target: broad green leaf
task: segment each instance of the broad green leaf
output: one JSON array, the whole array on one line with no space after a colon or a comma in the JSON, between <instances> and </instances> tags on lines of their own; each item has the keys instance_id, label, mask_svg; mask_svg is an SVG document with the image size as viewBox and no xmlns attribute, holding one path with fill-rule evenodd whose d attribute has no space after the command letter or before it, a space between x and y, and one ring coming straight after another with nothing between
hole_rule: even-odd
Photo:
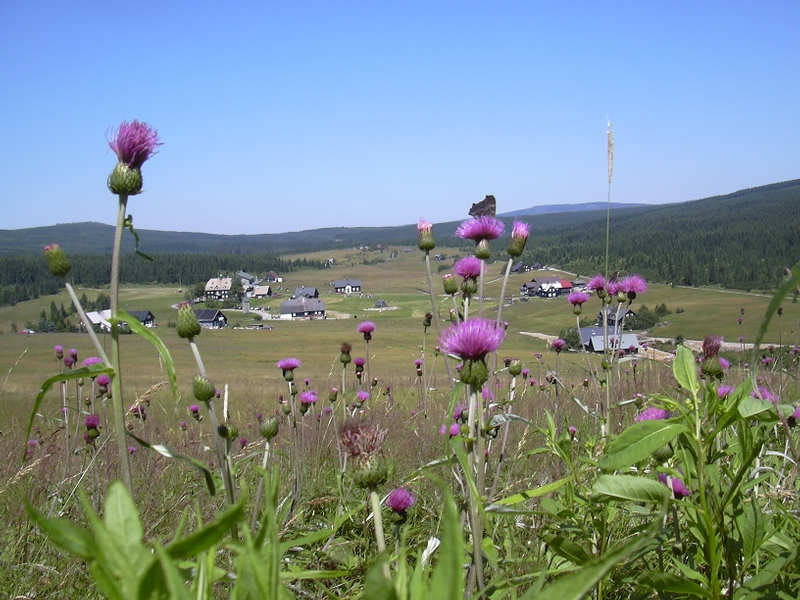
<instances>
[{"instance_id":1,"label":"broad green leaf","mask_svg":"<svg viewBox=\"0 0 800 600\"><path fill-rule=\"evenodd\" d=\"M599 460L599 466L605 471L611 471L625 468L649 458L653 452L661 448L681 434L689 431L685 425L665 420L647 420L635 423L627 428L619 435L611 441L605 455Z\"/></svg>"},{"instance_id":2,"label":"broad green leaf","mask_svg":"<svg viewBox=\"0 0 800 600\"><path fill-rule=\"evenodd\" d=\"M45 380L42 384L39 392L34 400L25 434L24 440L29 440L34 420L44 397L54 383L87 377L95 377L101 374L113 375L114 371L112 367L105 367L99 363L88 367L84 367L56 375ZM23 454L23 463L27 454L27 447Z\"/></svg>"},{"instance_id":3,"label":"broad green leaf","mask_svg":"<svg viewBox=\"0 0 800 600\"><path fill-rule=\"evenodd\" d=\"M745 419L757 416L763 413L772 411L774 407L770 402L747 395L740 400L738 407L739 414Z\"/></svg>"},{"instance_id":4,"label":"broad green leaf","mask_svg":"<svg viewBox=\"0 0 800 600\"><path fill-rule=\"evenodd\" d=\"M499 556L496 548L491 538L485 536L482 540L481 547L483 552L492 568L496 568L499 562Z\"/></svg>"},{"instance_id":5,"label":"broad green leaf","mask_svg":"<svg viewBox=\"0 0 800 600\"><path fill-rule=\"evenodd\" d=\"M104 521L109 533L117 537L127 546L132 546L142 544L143 531L135 505L125 486L119 481L114 481L108 488L104 506Z\"/></svg>"},{"instance_id":6,"label":"broad green leaf","mask_svg":"<svg viewBox=\"0 0 800 600\"><path fill-rule=\"evenodd\" d=\"M127 322L133 332L143 337L151 343L160 354L167 372L173 396L176 403L180 401L180 395L178 390L177 379L173 360L168 349L162 340L148 328L141 324L139 320L123 310L118 310L118 318Z\"/></svg>"},{"instance_id":7,"label":"broad green leaf","mask_svg":"<svg viewBox=\"0 0 800 600\"><path fill-rule=\"evenodd\" d=\"M699 389L699 383L697 373L697 368L693 354L684 344L678 347L673 364L673 375L680 385L695 396Z\"/></svg>"},{"instance_id":8,"label":"broad green leaf","mask_svg":"<svg viewBox=\"0 0 800 600\"><path fill-rule=\"evenodd\" d=\"M191 457L179 454L167 446L160 444L151 444L127 430L126 434L132 438L138 443L146 448L157 452L163 456L173 459L180 460L189 464L199 470L203 475L210 495L215 496L215 486L211 471L200 461Z\"/></svg>"},{"instance_id":9,"label":"broad green leaf","mask_svg":"<svg viewBox=\"0 0 800 600\"><path fill-rule=\"evenodd\" d=\"M233 526L244 517L244 503L245 499L244 495L237 503L204 527L185 538L170 543L164 550L174 559L188 558L198 555L219 542L228 534Z\"/></svg>"},{"instance_id":10,"label":"broad green leaf","mask_svg":"<svg viewBox=\"0 0 800 600\"><path fill-rule=\"evenodd\" d=\"M191 595L185 585L178 569L172 562L169 556L165 550L160 544L156 543L155 548L160 574L169 595L170 600L191 600Z\"/></svg>"},{"instance_id":11,"label":"broad green leaf","mask_svg":"<svg viewBox=\"0 0 800 600\"><path fill-rule=\"evenodd\" d=\"M639 582L643 585L659 592L665 592L669 594L689 594L687 595L703 598L712 598L711 593L700 585L683 577L672 574L653 571L647 571L639 578Z\"/></svg>"},{"instance_id":12,"label":"broad green leaf","mask_svg":"<svg viewBox=\"0 0 800 600\"><path fill-rule=\"evenodd\" d=\"M66 519L51 519L44 516L25 500L25 506L26 510L31 518L42 530L48 537L51 542L63 550L81 557L86 560L91 560L97 553L97 547L88 531L74 525Z\"/></svg>"},{"instance_id":13,"label":"broad green leaf","mask_svg":"<svg viewBox=\"0 0 800 600\"><path fill-rule=\"evenodd\" d=\"M493 511L496 505L515 505L529 499L539 497L543 495L551 493L560 488L569 482L571 478L564 478L536 488L515 494L502 499L487 507L486 511Z\"/></svg>"},{"instance_id":14,"label":"broad green leaf","mask_svg":"<svg viewBox=\"0 0 800 600\"><path fill-rule=\"evenodd\" d=\"M545 538L547 544L549 549L558 555L570 561L579 566L584 564L591 559L590 554L581 546L561 536L552 535Z\"/></svg>"},{"instance_id":15,"label":"broad green leaf","mask_svg":"<svg viewBox=\"0 0 800 600\"><path fill-rule=\"evenodd\" d=\"M463 600L464 590L463 564L464 560L464 546L457 508L451 496L447 494L444 501L444 509L442 529L442 541L441 546L437 552L438 557L432 576L430 592L424 597L439 600Z\"/></svg>"},{"instance_id":16,"label":"broad green leaf","mask_svg":"<svg viewBox=\"0 0 800 600\"><path fill-rule=\"evenodd\" d=\"M655 480L629 475L601 475L592 487L593 495L637 502L664 503L669 497L668 488Z\"/></svg>"}]
</instances>

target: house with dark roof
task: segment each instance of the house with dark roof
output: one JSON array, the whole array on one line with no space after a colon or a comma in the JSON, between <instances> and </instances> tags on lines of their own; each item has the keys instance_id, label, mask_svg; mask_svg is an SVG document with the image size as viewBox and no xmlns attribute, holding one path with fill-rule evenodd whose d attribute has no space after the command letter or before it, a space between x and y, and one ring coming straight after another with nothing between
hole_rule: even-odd
<instances>
[{"instance_id":1,"label":"house with dark roof","mask_svg":"<svg viewBox=\"0 0 800 600\"><path fill-rule=\"evenodd\" d=\"M143 325L149 328L156 327L155 318L152 312L148 311L130 310L129 309L128 313L135 317Z\"/></svg>"},{"instance_id":2,"label":"house with dark roof","mask_svg":"<svg viewBox=\"0 0 800 600\"><path fill-rule=\"evenodd\" d=\"M227 327L228 321L226 316L219 309L194 309L195 315L201 327L211 329L219 329Z\"/></svg>"},{"instance_id":3,"label":"house with dark roof","mask_svg":"<svg viewBox=\"0 0 800 600\"><path fill-rule=\"evenodd\" d=\"M316 287L302 286L298 286L291 297L293 299L304 297L309 298L319 298L319 292Z\"/></svg>"},{"instance_id":4,"label":"house with dark roof","mask_svg":"<svg viewBox=\"0 0 800 600\"><path fill-rule=\"evenodd\" d=\"M280 306L280 319L326 319L324 302L316 298L300 297L282 302Z\"/></svg>"},{"instance_id":5,"label":"house with dark roof","mask_svg":"<svg viewBox=\"0 0 800 600\"><path fill-rule=\"evenodd\" d=\"M617 330L609 329L608 335L609 347L614 350L622 352L626 354L638 353L640 345L637 335L632 333L622 333L620 336ZM582 327L579 331L581 342L585 350L592 352L604 352L605 348L605 341L604 332L602 327Z\"/></svg>"},{"instance_id":6,"label":"house with dark roof","mask_svg":"<svg viewBox=\"0 0 800 600\"><path fill-rule=\"evenodd\" d=\"M334 280L331 285L336 293L349 295L355 293L361 293L362 289L362 283L360 279L342 279L338 280Z\"/></svg>"},{"instance_id":7,"label":"house with dark roof","mask_svg":"<svg viewBox=\"0 0 800 600\"><path fill-rule=\"evenodd\" d=\"M608 326L612 328L617 327L617 315L619 314L620 325L621 323L624 328L624 322L627 318L635 316L635 312L629 309L624 308L620 308L618 313L618 306L605 306L602 310L598 312L597 321L597 327L603 327L603 316L604 310L607 315Z\"/></svg>"},{"instance_id":8,"label":"house with dark roof","mask_svg":"<svg viewBox=\"0 0 800 600\"><path fill-rule=\"evenodd\" d=\"M537 296L542 285L537 280L530 280L532 281L523 283L520 289L520 293L522 296L526 296L530 297Z\"/></svg>"}]
</instances>

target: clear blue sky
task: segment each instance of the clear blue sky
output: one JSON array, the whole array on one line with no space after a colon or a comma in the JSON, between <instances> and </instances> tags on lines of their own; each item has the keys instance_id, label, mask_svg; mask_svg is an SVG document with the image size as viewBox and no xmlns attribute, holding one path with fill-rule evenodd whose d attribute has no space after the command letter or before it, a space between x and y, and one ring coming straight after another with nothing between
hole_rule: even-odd
<instances>
[{"instance_id":1,"label":"clear blue sky","mask_svg":"<svg viewBox=\"0 0 800 600\"><path fill-rule=\"evenodd\" d=\"M137 227L232 233L274 232L331 226L375 226L462 218L472 202L494 193L500 212L538 204L601 201L606 199L605 125L608 114L617 133L613 200L624 202L675 202L800 177L800 2L676 2L586 3L486 2L274 2L0 2L0 179L1 229L88 220L112 222L116 208L104 182L115 161L105 136L119 121L137 118L157 127L165 145L144 167L145 192L129 203Z\"/></svg>"}]
</instances>

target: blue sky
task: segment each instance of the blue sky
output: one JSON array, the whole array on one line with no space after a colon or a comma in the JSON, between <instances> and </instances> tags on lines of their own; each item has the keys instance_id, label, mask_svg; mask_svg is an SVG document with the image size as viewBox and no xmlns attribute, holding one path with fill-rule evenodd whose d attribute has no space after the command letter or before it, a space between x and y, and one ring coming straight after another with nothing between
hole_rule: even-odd
<instances>
[{"instance_id":1,"label":"blue sky","mask_svg":"<svg viewBox=\"0 0 800 600\"><path fill-rule=\"evenodd\" d=\"M500 212L539 204L602 201L606 198L605 125L610 116L617 136L613 200L652 203L683 201L799 177L800 2L579 3L489 2L358 2L250 3L190 2L5 2L0 3L0 202L4 210L0 229L89 220L113 222L114 201L104 184L114 162L105 134L121 121L137 118L157 127L165 145L144 167L145 192L129 202L137 227L230 233L263 233L332 226L372 226L457 219L486 194L495 194Z\"/></svg>"}]
</instances>

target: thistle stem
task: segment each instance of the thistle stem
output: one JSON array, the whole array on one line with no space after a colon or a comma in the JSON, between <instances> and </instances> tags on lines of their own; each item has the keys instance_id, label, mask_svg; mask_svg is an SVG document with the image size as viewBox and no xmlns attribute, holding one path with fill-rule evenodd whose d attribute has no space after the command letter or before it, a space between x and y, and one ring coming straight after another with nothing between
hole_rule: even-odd
<instances>
[{"instance_id":1,"label":"thistle stem","mask_svg":"<svg viewBox=\"0 0 800 600\"><path fill-rule=\"evenodd\" d=\"M505 294L508 280L510 275L510 271L512 266L513 258L509 258L506 268L503 280L501 287L500 299L499 299L497 316L496 323L499 326L501 322L502 311L503 307Z\"/></svg>"},{"instance_id":2,"label":"thistle stem","mask_svg":"<svg viewBox=\"0 0 800 600\"><path fill-rule=\"evenodd\" d=\"M120 193L119 198L111 267L110 288L111 293L110 306L112 319L111 326L112 355L111 360L114 373L111 383L112 401L112 410L114 422L114 436L118 449L122 481L130 493L133 494L133 489L131 471L125 435L125 420L121 381L119 343L119 324L118 320L119 302L119 272L121 243L127 200L127 195Z\"/></svg>"},{"instance_id":3,"label":"thistle stem","mask_svg":"<svg viewBox=\"0 0 800 600\"><path fill-rule=\"evenodd\" d=\"M480 259L480 265L479 288L479 301L478 314L479 318L482 318L483 312L484 280L485 264L484 259Z\"/></svg>"},{"instance_id":4,"label":"thistle stem","mask_svg":"<svg viewBox=\"0 0 800 600\"><path fill-rule=\"evenodd\" d=\"M65 286L73 304L99 356L103 361L106 366L110 366L111 364L95 332L91 322L88 318L73 288L69 282L65 282Z\"/></svg>"},{"instance_id":5,"label":"thistle stem","mask_svg":"<svg viewBox=\"0 0 800 600\"><path fill-rule=\"evenodd\" d=\"M437 341L441 334L441 328L438 307L436 304L433 289L432 275L429 252L425 252L425 263L432 309L432 312L437 334ZM452 387L454 381L451 366L447 356L445 355L444 359L448 375L448 380Z\"/></svg>"},{"instance_id":6,"label":"thistle stem","mask_svg":"<svg viewBox=\"0 0 800 600\"><path fill-rule=\"evenodd\" d=\"M265 484L264 481L264 473L260 478L255 498L251 523L251 530L255 530L260 512L260 506L264 491ZM261 466L262 470L266 470L269 454L270 445L268 441L265 440L264 452Z\"/></svg>"},{"instance_id":7,"label":"thistle stem","mask_svg":"<svg viewBox=\"0 0 800 600\"><path fill-rule=\"evenodd\" d=\"M477 476L482 470L483 462L478 455L482 450L482 445L478 442L482 439L481 432L478 427L480 420L478 416L479 404L476 392L470 384L469 389L469 401L468 424L469 437L472 441L472 450L467 454L469 472L467 476L476 477L477 484ZM475 497L470 488L469 504L470 508L470 523L472 536L473 556L473 566L479 590L484 587L482 556L482 551L481 547L483 526L479 508L479 498ZM480 485L476 485L478 494L482 493Z\"/></svg>"}]
</instances>

